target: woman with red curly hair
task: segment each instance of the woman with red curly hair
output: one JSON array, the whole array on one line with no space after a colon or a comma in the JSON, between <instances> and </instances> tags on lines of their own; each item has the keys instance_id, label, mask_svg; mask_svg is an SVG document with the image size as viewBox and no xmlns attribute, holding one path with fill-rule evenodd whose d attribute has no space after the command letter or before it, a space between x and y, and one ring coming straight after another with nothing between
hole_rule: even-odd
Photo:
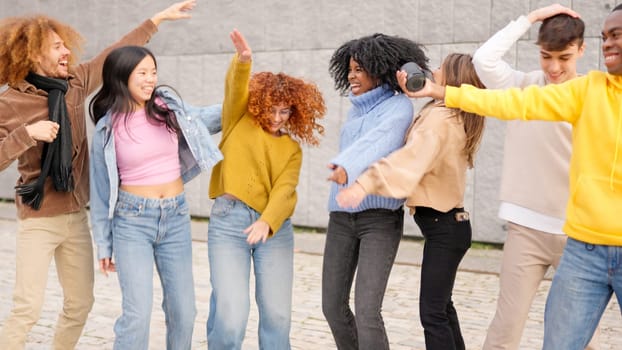
<instances>
[{"instance_id":1,"label":"woman with red curly hair","mask_svg":"<svg viewBox=\"0 0 622 350\"><path fill-rule=\"evenodd\" d=\"M251 76L251 49L240 32L234 29L230 36L236 51L226 76L222 118L222 136L220 147L225 159L213 168L210 186L210 198L216 198L211 212L208 233L208 250L212 291L207 329L208 348L213 349L241 349L249 313L249 275L252 258L256 282L256 300L259 312L259 345L261 349L290 349L289 333L290 329L293 270L293 228L289 218L293 213L297 199L296 191L302 160L302 152L299 143L319 144L315 133L323 134L323 127L316 122L325 115L326 108L321 93L315 85L282 73L261 72Z\"/></svg>"}]
</instances>

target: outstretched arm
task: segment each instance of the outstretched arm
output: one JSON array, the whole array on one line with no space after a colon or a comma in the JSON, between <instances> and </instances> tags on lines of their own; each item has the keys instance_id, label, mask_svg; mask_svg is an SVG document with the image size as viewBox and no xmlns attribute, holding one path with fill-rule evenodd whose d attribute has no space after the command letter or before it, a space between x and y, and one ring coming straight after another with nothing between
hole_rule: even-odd
<instances>
[{"instance_id":1,"label":"outstretched arm","mask_svg":"<svg viewBox=\"0 0 622 350\"><path fill-rule=\"evenodd\" d=\"M165 20L175 20L190 17L189 11L194 7L196 0L188 0L176 3L155 15L150 19L145 21L135 29L128 33L114 44L105 49L92 59L76 67L76 76L79 80L83 80L82 84L86 87L87 95L95 91L102 84L102 69L103 63L107 55L114 49L122 46L131 45L143 45L149 41L153 34L157 32L159 24Z\"/></svg>"},{"instance_id":2,"label":"outstretched arm","mask_svg":"<svg viewBox=\"0 0 622 350\"><path fill-rule=\"evenodd\" d=\"M434 169L448 140L451 137L449 133L453 112L445 108L441 109L433 107L420 114L429 114L428 118L416 123L410 130L405 145L371 165L364 173L360 175L352 185L340 191L336 197L337 202L341 208L357 208L364 199L366 195L371 194L394 198L408 198L413 196L423 177ZM445 122L438 124L425 124L430 120L442 120Z\"/></svg>"},{"instance_id":3,"label":"outstretched arm","mask_svg":"<svg viewBox=\"0 0 622 350\"><path fill-rule=\"evenodd\" d=\"M227 138L234 125L236 125L246 112L249 95L249 85L251 74L252 51L245 38L236 28L229 35L236 52L232 59L226 75L225 82L224 100L222 109L222 141Z\"/></svg>"}]
</instances>

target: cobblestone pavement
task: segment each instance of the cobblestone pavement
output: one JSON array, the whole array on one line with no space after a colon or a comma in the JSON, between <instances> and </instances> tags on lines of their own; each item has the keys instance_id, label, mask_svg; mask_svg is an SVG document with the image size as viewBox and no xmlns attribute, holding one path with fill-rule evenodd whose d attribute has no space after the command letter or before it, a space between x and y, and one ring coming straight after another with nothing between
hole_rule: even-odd
<instances>
[{"instance_id":1,"label":"cobblestone pavement","mask_svg":"<svg viewBox=\"0 0 622 350\"><path fill-rule=\"evenodd\" d=\"M331 334L321 312L320 294L321 250L324 235L296 233L295 273L291 339L293 349L336 349ZM392 349L425 349L423 332L419 323L418 308L418 289L420 270L417 264L398 256L398 260L393 269L386 294L383 310L384 318ZM489 323L493 315L498 291L498 275L488 272L474 272L475 268L459 271L454 291L454 301L459 314L467 349L480 349ZM115 274L107 278L96 272L95 289L96 301L77 348L81 350L111 349L113 341L113 324L120 311L120 293ZM195 323L193 349L206 349L205 324L208 312L210 290L206 242L196 241L193 246L193 254L198 314ZM0 325L10 310L14 276L15 221L0 220L0 286ZM58 284L55 269L51 266L45 302L40 321L34 327L28 336L27 349L48 349L52 338L55 320L62 303L62 294ZM543 329L542 323L544 304L550 281L544 281L539 289L530 314L520 349L540 349ZM601 322L600 349L622 349L622 322L617 302L612 300ZM161 293L157 276L153 276L156 284L151 330L150 349L165 349L165 329L163 312L160 307ZM257 311L253 304L243 349L257 349ZM404 240L400 248L400 254L411 256L421 249L421 242ZM500 256L500 252L480 252L473 248L465 259L471 257L471 264L482 257Z\"/></svg>"}]
</instances>

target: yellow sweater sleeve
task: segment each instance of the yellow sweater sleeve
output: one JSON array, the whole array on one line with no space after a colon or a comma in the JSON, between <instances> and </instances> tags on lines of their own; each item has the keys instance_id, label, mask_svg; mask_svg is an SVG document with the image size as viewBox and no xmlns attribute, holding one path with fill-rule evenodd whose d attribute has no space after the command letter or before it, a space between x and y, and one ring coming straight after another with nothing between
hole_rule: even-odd
<instances>
[{"instance_id":1,"label":"yellow sweater sleeve","mask_svg":"<svg viewBox=\"0 0 622 350\"><path fill-rule=\"evenodd\" d=\"M268 223L271 229L271 235L277 232L285 220L293 214L297 201L296 187L298 185L300 170L302 162L302 149L296 144L297 150L293 153L288 161L287 165L281 173L277 177L270 192L267 205L260 218L262 220Z\"/></svg>"},{"instance_id":2,"label":"yellow sweater sleeve","mask_svg":"<svg viewBox=\"0 0 622 350\"><path fill-rule=\"evenodd\" d=\"M476 88L470 85L464 84L460 88L447 86L445 92L445 102L447 107L458 108L465 111L506 120L516 119L529 120L566 121L573 124L580 115L585 88L588 78L584 76L566 82L562 84L550 84L544 87L533 85L523 89L513 88L505 90L488 90Z\"/></svg>"},{"instance_id":3,"label":"yellow sweater sleeve","mask_svg":"<svg viewBox=\"0 0 622 350\"><path fill-rule=\"evenodd\" d=\"M222 116L222 140L224 141L228 136L233 128L244 115L247 109L249 91L248 86L250 79L252 62L240 62L236 53L232 59L226 75L223 107Z\"/></svg>"},{"instance_id":4,"label":"yellow sweater sleeve","mask_svg":"<svg viewBox=\"0 0 622 350\"><path fill-rule=\"evenodd\" d=\"M225 158L213 168L210 184L210 197L214 198L225 193L233 195L257 211L261 213L260 219L268 223L272 233L277 232L285 220L292 215L297 201L296 190L302 159L302 151L298 144L287 136L277 138L265 132L248 111L249 85L251 74L251 62L239 62L237 53L232 59L226 75L222 122L222 136L220 148Z\"/></svg>"}]
</instances>

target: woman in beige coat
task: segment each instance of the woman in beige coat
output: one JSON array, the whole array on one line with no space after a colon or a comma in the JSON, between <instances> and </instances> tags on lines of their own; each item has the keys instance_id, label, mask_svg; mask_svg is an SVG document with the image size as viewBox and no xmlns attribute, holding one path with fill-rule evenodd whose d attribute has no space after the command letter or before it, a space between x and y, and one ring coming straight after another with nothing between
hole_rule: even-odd
<instances>
[{"instance_id":1,"label":"woman in beige coat","mask_svg":"<svg viewBox=\"0 0 622 350\"><path fill-rule=\"evenodd\" d=\"M456 311L452 302L452 291L458 266L471 243L471 228L468 214L463 207L467 168L473 167L474 155L480 142L484 127L484 117L445 107L443 101L435 100L428 103L420 112L411 126L404 146L371 166L357 179L356 183L340 192L336 198L341 207L355 207L368 193L397 198L406 198L406 202L425 239L421 276L420 301L420 318L424 329L426 349L465 349ZM433 73L435 81L442 85L459 86L464 83L482 87L471 62L471 56L464 54L451 54L445 58L441 67ZM401 86L405 91L406 73L401 71L396 74Z\"/></svg>"}]
</instances>

